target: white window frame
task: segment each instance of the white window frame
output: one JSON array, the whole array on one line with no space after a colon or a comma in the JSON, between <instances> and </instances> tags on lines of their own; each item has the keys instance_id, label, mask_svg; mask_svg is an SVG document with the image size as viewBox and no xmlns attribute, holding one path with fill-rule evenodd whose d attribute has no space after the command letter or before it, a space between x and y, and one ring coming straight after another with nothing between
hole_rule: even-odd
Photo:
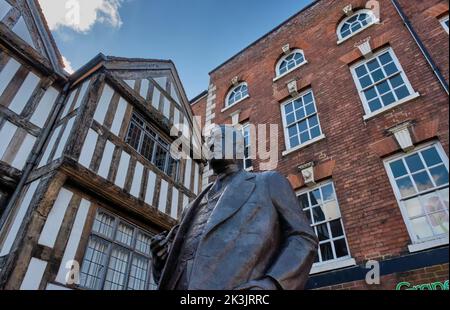
<instances>
[{"instance_id":1,"label":"white window frame","mask_svg":"<svg viewBox=\"0 0 450 310\"><path fill-rule=\"evenodd\" d=\"M293 152L297 151L310 145L325 139L325 135L324 135L321 123L317 106L317 102L315 96L314 91L310 88L301 93L297 96L286 101L281 104L281 108L283 127L284 134L285 140L286 150L287 151L283 152L283 157ZM290 142L286 116L285 107L288 104L296 100L301 97L305 96L308 92L311 92L313 99L315 107L318 120L319 127L321 131L321 135L295 147L292 147Z\"/></svg>"},{"instance_id":2,"label":"white window frame","mask_svg":"<svg viewBox=\"0 0 450 310\"><path fill-rule=\"evenodd\" d=\"M440 19L440 22L442 26L447 33L448 35L449 33L449 28L447 24L445 23L449 21L449 15L447 15L445 16L444 17Z\"/></svg>"},{"instance_id":3,"label":"white window frame","mask_svg":"<svg viewBox=\"0 0 450 310\"><path fill-rule=\"evenodd\" d=\"M316 190L329 184L331 184L333 188L336 200L340 215L340 218L344 235L343 236L347 246L348 251L348 255L346 256L323 262L314 263L311 270L310 274L316 274L332 270L340 269L348 267L355 266L357 261L352 257L350 248L348 242L345 226L342 217L341 210L338 198L334 181L330 179L317 184L313 187L300 190L296 192L296 196L298 197L304 194L308 194ZM317 225L311 224L311 228ZM328 223L331 221L327 221L323 223ZM329 240L333 240L337 238L333 238ZM334 245L332 245L332 249L334 249ZM303 209L302 207L302 212L304 212Z\"/></svg>"},{"instance_id":4,"label":"white window frame","mask_svg":"<svg viewBox=\"0 0 450 310\"><path fill-rule=\"evenodd\" d=\"M250 97L249 91L249 87L247 82L242 82L232 88L227 94L226 98L225 99L224 109L220 112L223 112L235 106L239 103L245 100ZM235 90L239 87L243 86L244 85L246 86L248 91L246 96L243 97L237 101L230 105L228 105L228 104L230 97L234 91Z\"/></svg>"},{"instance_id":5,"label":"white window frame","mask_svg":"<svg viewBox=\"0 0 450 310\"><path fill-rule=\"evenodd\" d=\"M304 51L300 49L294 49L296 50L292 50L289 54L285 55L277 62L276 67L276 76L274 80L275 81L285 76L308 63L307 59L306 59ZM296 66L289 70L283 73L280 72L280 67L283 61L284 61L295 53L299 53L302 54L303 58L304 59L302 63L297 64Z\"/></svg>"},{"instance_id":6,"label":"white window frame","mask_svg":"<svg viewBox=\"0 0 450 310\"><path fill-rule=\"evenodd\" d=\"M449 162L448 157L440 142L433 141L421 145L410 152L397 154L387 158L384 162L385 169L388 175L390 183L402 215L403 221L408 231L412 244L408 246L410 252L415 252L424 250L447 244L449 243L449 237L444 235L440 236L435 236L422 240L417 240L410 222L408 214L402 201L406 199L402 197L395 180L390 164L400 159L422 151L428 148L435 147L448 171L449 169ZM423 192L416 195L417 196L424 195L427 191ZM436 188L429 191L430 193L437 190ZM441 186L440 188L445 188L445 186Z\"/></svg>"},{"instance_id":7,"label":"white window frame","mask_svg":"<svg viewBox=\"0 0 450 310\"><path fill-rule=\"evenodd\" d=\"M242 125L242 132L244 139L244 153L243 166L245 170L249 171L253 171L253 161L252 161L252 165L248 167L246 165L246 161L248 160L252 160L252 148L253 148L252 141L252 134L251 125L250 123L246 123ZM248 127L249 129L249 149L250 147L249 153L249 157L245 157L245 132Z\"/></svg>"},{"instance_id":8,"label":"white window frame","mask_svg":"<svg viewBox=\"0 0 450 310\"><path fill-rule=\"evenodd\" d=\"M358 62L352 65L350 69L353 79L358 91L365 113L364 120L367 120L394 108L404 103L413 100L421 95L415 91L410 82L392 47L388 47L377 52L371 57ZM363 63L367 63L376 58L388 51L398 69L403 80L410 93L410 95L389 105L390 106L385 106L380 109L373 112L371 111L367 100L363 92L368 88L362 88L358 77L356 73L356 68L363 64ZM371 85L370 87L377 85L390 78L390 75L384 79L376 83Z\"/></svg>"},{"instance_id":9,"label":"white window frame","mask_svg":"<svg viewBox=\"0 0 450 310\"><path fill-rule=\"evenodd\" d=\"M343 20L342 20L337 28L336 33L337 31L338 42L336 43L340 44L346 41L370 27L378 23L380 21L379 20L371 9L362 9L355 12L350 16L347 17ZM356 15L361 14L363 13L371 14L372 18L372 22L365 26L359 29L348 36L344 38L341 33L342 28L345 24L345 23Z\"/></svg>"}]
</instances>

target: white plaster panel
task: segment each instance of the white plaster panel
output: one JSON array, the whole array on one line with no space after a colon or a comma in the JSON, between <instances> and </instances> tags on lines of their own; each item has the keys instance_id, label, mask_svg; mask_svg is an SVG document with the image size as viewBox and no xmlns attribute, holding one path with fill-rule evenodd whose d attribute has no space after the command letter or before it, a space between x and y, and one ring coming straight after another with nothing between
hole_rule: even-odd
<instances>
[{"instance_id":1,"label":"white plaster panel","mask_svg":"<svg viewBox=\"0 0 450 310\"><path fill-rule=\"evenodd\" d=\"M12 111L19 115L21 114L25 106L31 97L34 91L40 82L40 78L32 72L29 72L23 83L11 102L8 108Z\"/></svg>"},{"instance_id":2,"label":"white plaster panel","mask_svg":"<svg viewBox=\"0 0 450 310\"><path fill-rule=\"evenodd\" d=\"M97 106L96 111L94 115L94 119L101 124L104 124L105 118L109 108L112 98L114 94L114 90L108 85L105 85L100 99Z\"/></svg>"},{"instance_id":3,"label":"white plaster panel","mask_svg":"<svg viewBox=\"0 0 450 310\"><path fill-rule=\"evenodd\" d=\"M128 171L130 159L130 155L126 152L122 152L121 157L119 164L115 182L116 185L122 188L125 186L126 179Z\"/></svg>"},{"instance_id":4,"label":"white plaster panel","mask_svg":"<svg viewBox=\"0 0 450 310\"><path fill-rule=\"evenodd\" d=\"M89 129L87 136L84 142L82 150L80 155L79 162L80 164L89 169L96 148L98 137L98 133L91 129Z\"/></svg>"},{"instance_id":5,"label":"white plaster panel","mask_svg":"<svg viewBox=\"0 0 450 310\"><path fill-rule=\"evenodd\" d=\"M55 88L49 87L40 101L30 120L30 122L39 127L39 128L43 128L46 122L49 117L51 112L58 97L59 93Z\"/></svg>"},{"instance_id":6,"label":"white plaster panel","mask_svg":"<svg viewBox=\"0 0 450 310\"><path fill-rule=\"evenodd\" d=\"M36 258L32 258L28 266L28 268L24 278L20 287L20 290L38 290L48 263L44 261L40 260Z\"/></svg>"},{"instance_id":7,"label":"white plaster panel","mask_svg":"<svg viewBox=\"0 0 450 310\"><path fill-rule=\"evenodd\" d=\"M140 162L137 162L134 175L133 178L132 186L130 192L130 194L134 196L135 197L139 198L140 191L142 182L142 179L144 167Z\"/></svg>"},{"instance_id":8,"label":"white plaster panel","mask_svg":"<svg viewBox=\"0 0 450 310\"><path fill-rule=\"evenodd\" d=\"M72 192L62 187L57 198L53 205L51 210L48 216L38 242L38 244L49 247L49 248L53 248L63 221L65 215L70 202L73 196Z\"/></svg>"},{"instance_id":9,"label":"white plaster panel","mask_svg":"<svg viewBox=\"0 0 450 310\"><path fill-rule=\"evenodd\" d=\"M120 131L123 121L128 104L123 98L120 98L117 109L112 126L111 127L111 132L117 136L119 135Z\"/></svg>"},{"instance_id":10,"label":"white plaster panel","mask_svg":"<svg viewBox=\"0 0 450 310\"><path fill-rule=\"evenodd\" d=\"M107 141L106 144L102 158L98 173L98 175L107 180L108 176L110 170L113 154L115 149L115 145L109 141Z\"/></svg>"}]
</instances>

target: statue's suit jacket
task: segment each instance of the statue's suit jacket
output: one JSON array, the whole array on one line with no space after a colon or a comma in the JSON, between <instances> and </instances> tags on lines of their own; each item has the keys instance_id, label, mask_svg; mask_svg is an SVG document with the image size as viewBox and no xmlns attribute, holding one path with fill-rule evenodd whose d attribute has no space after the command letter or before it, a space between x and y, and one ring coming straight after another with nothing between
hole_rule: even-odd
<instances>
[{"instance_id":1,"label":"statue's suit jacket","mask_svg":"<svg viewBox=\"0 0 450 310\"><path fill-rule=\"evenodd\" d=\"M304 288L317 251L318 241L288 181L281 174L274 172L256 174L240 171L233 179L218 202L207 224L192 264L189 268L192 272L188 290L233 290L242 288L251 281L269 277L276 281L279 288L287 290L298 290ZM176 270L178 254L183 243L183 238L190 226L202 199L212 187L211 183L189 207L184 215L168 256L167 262L162 273L159 285L159 290L174 290L177 279L181 276L182 270Z\"/></svg>"}]
</instances>

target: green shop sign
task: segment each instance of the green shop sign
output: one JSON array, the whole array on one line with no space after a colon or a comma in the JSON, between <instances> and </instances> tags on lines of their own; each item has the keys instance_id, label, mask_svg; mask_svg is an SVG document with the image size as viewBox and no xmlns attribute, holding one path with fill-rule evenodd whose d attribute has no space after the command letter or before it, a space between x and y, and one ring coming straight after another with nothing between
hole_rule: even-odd
<instances>
[{"instance_id":1,"label":"green shop sign","mask_svg":"<svg viewBox=\"0 0 450 310\"><path fill-rule=\"evenodd\" d=\"M396 290L449 290L449 280L448 280L444 282L437 282L426 284L424 284L414 285L408 282L401 282L396 286Z\"/></svg>"}]
</instances>

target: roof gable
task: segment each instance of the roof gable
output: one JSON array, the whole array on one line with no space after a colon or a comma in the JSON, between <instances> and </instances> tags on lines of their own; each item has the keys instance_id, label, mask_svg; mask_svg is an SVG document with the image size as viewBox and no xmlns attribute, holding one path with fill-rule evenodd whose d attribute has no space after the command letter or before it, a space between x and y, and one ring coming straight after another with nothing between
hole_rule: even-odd
<instances>
[{"instance_id":1,"label":"roof gable","mask_svg":"<svg viewBox=\"0 0 450 310\"><path fill-rule=\"evenodd\" d=\"M29 47L37 52L51 63L53 69L59 73L63 73L63 67L62 58L53 38L37 0L0 0L0 22L6 26L9 30L26 43Z\"/></svg>"}]
</instances>

